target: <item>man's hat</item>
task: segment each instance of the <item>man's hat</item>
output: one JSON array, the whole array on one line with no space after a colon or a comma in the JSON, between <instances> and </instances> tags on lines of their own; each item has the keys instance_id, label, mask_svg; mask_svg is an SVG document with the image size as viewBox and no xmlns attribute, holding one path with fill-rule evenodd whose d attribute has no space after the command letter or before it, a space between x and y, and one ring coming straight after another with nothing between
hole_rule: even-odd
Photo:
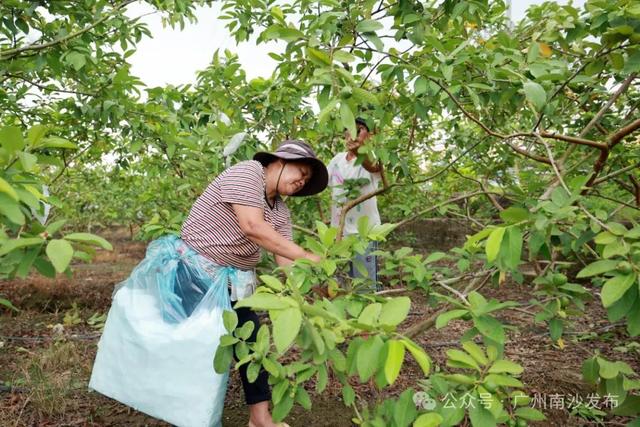
<instances>
[{"instance_id":1,"label":"man's hat","mask_svg":"<svg viewBox=\"0 0 640 427\"><path fill-rule=\"evenodd\" d=\"M286 140L279 145L275 152L259 152L254 155L253 160L259 161L265 167L274 161L278 158L285 160L296 161L300 161L309 164L312 169L311 177L304 187L292 196L307 196L319 193L327 187L328 181L328 172L323 162L319 160L310 145L303 141L299 140Z\"/></svg>"},{"instance_id":2,"label":"man's hat","mask_svg":"<svg viewBox=\"0 0 640 427\"><path fill-rule=\"evenodd\" d=\"M361 117L357 117L355 120L356 124L358 124L362 125L366 128L368 132L371 132L369 125L365 119Z\"/></svg>"}]
</instances>

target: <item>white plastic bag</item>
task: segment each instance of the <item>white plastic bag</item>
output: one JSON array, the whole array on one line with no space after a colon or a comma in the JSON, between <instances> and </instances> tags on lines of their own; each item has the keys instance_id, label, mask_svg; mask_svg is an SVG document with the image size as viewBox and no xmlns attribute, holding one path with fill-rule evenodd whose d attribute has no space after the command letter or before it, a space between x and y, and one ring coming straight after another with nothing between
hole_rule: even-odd
<instances>
[{"instance_id":1,"label":"white plastic bag","mask_svg":"<svg viewBox=\"0 0 640 427\"><path fill-rule=\"evenodd\" d=\"M101 339L89 387L135 409L178 426L188 427L221 425L222 407L218 402L223 401L226 388L227 374L215 374L213 367L214 355L220 336L226 333L221 322L216 321L222 316L221 309L215 309L210 313L199 313L178 324L170 324L164 321L152 295L135 294L142 291L122 287L116 294Z\"/></svg>"},{"instance_id":2,"label":"white plastic bag","mask_svg":"<svg viewBox=\"0 0 640 427\"><path fill-rule=\"evenodd\" d=\"M207 263L175 237L165 237L151 244L144 259L116 292L112 304L98 348L89 387L94 390L147 414L181 427L220 426L228 375L214 372L213 359L221 336L226 333L222 319L223 310L230 309L227 285L231 271L224 268L217 269L217 274L202 274ZM182 308L179 297L170 292L170 284L175 283L177 277L185 283L200 282L201 288L208 289L192 313L179 313ZM187 276L196 278L190 282L185 281Z\"/></svg>"}]
</instances>

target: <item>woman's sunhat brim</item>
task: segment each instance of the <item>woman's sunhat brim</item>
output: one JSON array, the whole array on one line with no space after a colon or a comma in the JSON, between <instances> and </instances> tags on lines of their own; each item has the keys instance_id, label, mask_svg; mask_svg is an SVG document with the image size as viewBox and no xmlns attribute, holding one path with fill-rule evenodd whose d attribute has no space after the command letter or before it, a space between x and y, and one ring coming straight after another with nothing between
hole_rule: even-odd
<instances>
[{"instance_id":1,"label":"woman's sunhat brim","mask_svg":"<svg viewBox=\"0 0 640 427\"><path fill-rule=\"evenodd\" d=\"M273 153L265 152L258 152L253 156L253 160L259 161L263 166L267 166L278 158L291 161L299 161L309 164L312 168L312 173L310 179L301 190L292 195L297 197L314 195L323 191L328 186L328 172L323 162L316 158L309 155L294 153L283 151L277 151ZM312 152L311 155L316 156Z\"/></svg>"}]
</instances>

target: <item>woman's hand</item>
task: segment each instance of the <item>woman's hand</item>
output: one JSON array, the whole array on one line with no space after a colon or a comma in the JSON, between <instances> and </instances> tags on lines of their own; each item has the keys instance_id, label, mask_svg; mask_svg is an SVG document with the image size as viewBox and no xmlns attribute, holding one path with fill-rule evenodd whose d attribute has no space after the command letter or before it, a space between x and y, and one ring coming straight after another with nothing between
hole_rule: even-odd
<instances>
[{"instance_id":1,"label":"woman's hand","mask_svg":"<svg viewBox=\"0 0 640 427\"><path fill-rule=\"evenodd\" d=\"M308 252L305 255L305 259L307 259L315 263L317 263L321 261L322 259L321 257L315 254Z\"/></svg>"}]
</instances>

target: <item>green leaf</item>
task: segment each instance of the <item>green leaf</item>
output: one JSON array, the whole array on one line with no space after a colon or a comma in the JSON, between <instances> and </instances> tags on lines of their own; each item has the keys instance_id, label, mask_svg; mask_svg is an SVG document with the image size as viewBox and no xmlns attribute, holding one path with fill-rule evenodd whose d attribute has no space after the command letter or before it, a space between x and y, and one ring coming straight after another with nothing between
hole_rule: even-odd
<instances>
[{"instance_id":1,"label":"green leaf","mask_svg":"<svg viewBox=\"0 0 640 427\"><path fill-rule=\"evenodd\" d=\"M7 150L10 155L17 151L24 149L25 143L22 134L21 129L15 126L4 126L0 131L0 145Z\"/></svg>"},{"instance_id":2,"label":"green leaf","mask_svg":"<svg viewBox=\"0 0 640 427\"><path fill-rule=\"evenodd\" d=\"M457 349L449 349L446 353L449 360L452 361L457 362L470 368L476 369L480 373L481 369L475 359L465 352Z\"/></svg>"},{"instance_id":3,"label":"green leaf","mask_svg":"<svg viewBox=\"0 0 640 427\"><path fill-rule=\"evenodd\" d=\"M445 326L452 320L463 317L465 315L470 312L468 310L460 309L452 310L441 314L437 317L435 325L437 329L439 329Z\"/></svg>"},{"instance_id":4,"label":"green leaf","mask_svg":"<svg viewBox=\"0 0 640 427\"><path fill-rule=\"evenodd\" d=\"M443 420L442 416L437 413L427 413L419 416L414 422L413 427L436 427L441 424Z\"/></svg>"},{"instance_id":5,"label":"green leaf","mask_svg":"<svg viewBox=\"0 0 640 427\"><path fill-rule=\"evenodd\" d=\"M48 260L43 257L39 257L34 261L34 265L39 273L46 277L52 278L56 278L56 273L55 269L52 264Z\"/></svg>"},{"instance_id":6,"label":"green leaf","mask_svg":"<svg viewBox=\"0 0 640 427\"><path fill-rule=\"evenodd\" d=\"M29 128L27 135L27 139L30 145L33 146L37 145L43 138L47 131L47 127L41 124L37 124Z\"/></svg>"},{"instance_id":7,"label":"green leaf","mask_svg":"<svg viewBox=\"0 0 640 427\"><path fill-rule=\"evenodd\" d=\"M364 37L370 42L372 43L377 50L381 51L384 49L384 45L382 41L378 36L373 33L364 33Z\"/></svg>"},{"instance_id":8,"label":"green leaf","mask_svg":"<svg viewBox=\"0 0 640 427\"><path fill-rule=\"evenodd\" d=\"M19 152L18 155L21 164L24 171L29 172L34 172L34 170L36 166L38 160L36 156L30 153L24 152Z\"/></svg>"},{"instance_id":9,"label":"green leaf","mask_svg":"<svg viewBox=\"0 0 640 427\"><path fill-rule=\"evenodd\" d=\"M70 243L65 240L59 239L54 239L49 242L46 248L46 253L51 262L58 273L64 272L67 268L73 256L73 248Z\"/></svg>"},{"instance_id":10,"label":"green leaf","mask_svg":"<svg viewBox=\"0 0 640 427\"><path fill-rule=\"evenodd\" d=\"M357 370L361 383L366 381L377 372L380 362L380 354L384 346L384 344L379 336L376 335L371 337L366 340L358 347L356 361Z\"/></svg>"},{"instance_id":11,"label":"green leaf","mask_svg":"<svg viewBox=\"0 0 640 427\"><path fill-rule=\"evenodd\" d=\"M468 298L470 305L474 312L475 313L482 311L481 309L485 308L487 304L487 300L479 293L477 291L473 291L469 294Z\"/></svg>"},{"instance_id":12,"label":"green leaf","mask_svg":"<svg viewBox=\"0 0 640 427\"><path fill-rule=\"evenodd\" d=\"M35 260L41 251L41 245L28 250L26 252L20 261L19 265L15 271L16 276L23 279L27 277Z\"/></svg>"},{"instance_id":13,"label":"green leaf","mask_svg":"<svg viewBox=\"0 0 640 427\"><path fill-rule=\"evenodd\" d=\"M263 292L257 292L247 298L241 299L236 303L235 308L247 307L259 310L275 310L289 308L290 306L287 302L283 301L279 296Z\"/></svg>"},{"instance_id":14,"label":"green leaf","mask_svg":"<svg viewBox=\"0 0 640 427\"><path fill-rule=\"evenodd\" d=\"M246 374L247 376L247 380L251 383L255 383L256 380L260 372L261 364L258 363L254 361L251 361L247 366Z\"/></svg>"},{"instance_id":15,"label":"green leaf","mask_svg":"<svg viewBox=\"0 0 640 427\"><path fill-rule=\"evenodd\" d=\"M17 312L20 311L20 310L13 305L9 300L2 298L0 298L0 306L3 306L8 308Z\"/></svg>"},{"instance_id":16,"label":"green leaf","mask_svg":"<svg viewBox=\"0 0 640 427\"><path fill-rule=\"evenodd\" d=\"M403 392L394 406L393 415L394 425L398 427L405 427L410 425L416 417L417 413L417 409L415 404L413 401L413 390L409 389Z\"/></svg>"},{"instance_id":17,"label":"green leaf","mask_svg":"<svg viewBox=\"0 0 640 427\"><path fill-rule=\"evenodd\" d=\"M294 400L292 396L288 393L283 396L283 397L273 408L272 414L273 420L277 422L282 420L288 415L291 410L293 406Z\"/></svg>"},{"instance_id":18,"label":"green leaf","mask_svg":"<svg viewBox=\"0 0 640 427\"><path fill-rule=\"evenodd\" d=\"M234 331L238 324L238 318L236 312L233 310L225 310L223 313L223 323L226 331L230 334Z\"/></svg>"},{"instance_id":19,"label":"green leaf","mask_svg":"<svg viewBox=\"0 0 640 427\"><path fill-rule=\"evenodd\" d=\"M43 139L41 143L37 145L37 148L54 148L73 149L77 149L77 145L72 142L60 137L49 137L44 139Z\"/></svg>"},{"instance_id":20,"label":"green leaf","mask_svg":"<svg viewBox=\"0 0 640 427\"><path fill-rule=\"evenodd\" d=\"M640 239L640 226L636 226L625 233L624 237L628 239Z\"/></svg>"},{"instance_id":21,"label":"green leaf","mask_svg":"<svg viewBox=\"0 0 640 427\"><path fill-rule=\"evenodd\" d=\"M80 241L96 245L106 250L112 250L113 248L111 244L108 241L101 237L90 233L72 233L64 236L64 240Z\"/></svg>"},{"instance_id":22,"label":"green leaf","mask_svg":"<svg viewBox=\"0 0 640 427\"><path fill-rule=\"evenodd\" d=\"M556 341L562 336L564 325L561 319L557 318L554 318L549 321L549 326L551 339L555 342Z\"/></svg>"},{"instance_id":23,"label":"green leaf","mask_svg":"<svg viewBox=\"0 0 640 427\"><path fill-rule=\"evenodd\" d=\"M352 90L353 94L353 98L359 103L361 107L364 107L368 104L375 106L379 106L380 102L374 93L360 88L355 86Z\"/></svg>"},{"instance_id":24,"label":"green leaf","mask_svg":"<svg viewBox=\"0 0 640 427\"><path fill-rule=\"evenodd\" d=\"M356 57L352 54L342 50L337 50L333 51L333 59L336 61L343 63L350 63L356 60Z\"/></svg>"},{"instance_id":25,"label":"green leaf","mask_svg":"<svg viewBox=\"0 0 640 427\"><path fill-rule=\"evenodd\" d=\"M440 260L446 257L446 253L442 252L433 252L423 261L427 264L435 262Z\"/></svg>"},{"instance_id":26,"label":"green leaf","mask_svg":"<svg viewBox=\"0 0 640 427\"><path fill-rule=\"evenodd\" d=\"M295 339L301 327L302 317L299 308L291 307L278 312L272 317L273 325L273 338L277 351L282 354L291 344Z\"/></svg>"},{"instance_id":27,"label":"green leaf","mask_svg":"<svg viewBox=\"0 0 640 427\"><path fill-rule=\"evenodd\" d=\"M630 335L630 336L634 337L640 335L640 298L636 299L636 300L627 317L627 329Z\"/></svg>"},{"instance_id":28,"label":"green leaf","mask_svg":"<svg viewBox=\"0 0 640 427\"><path fill-rule=\"evenodd\" d=\"M618 262L617 260L600 260L590 264L584 268L577 274L576 278L582 278L589 277L615 270Z\"/></svg>"},{"instance_id":29,"label":"green leaf","mask_svg":"<svg viewBox=\"0 0 640 427\"><path fill-rule=\"evenodd\" d=\"M68 64L72 65L75 70L78 71L83 68L86 64L86 57L81 52L71 51L65 56L64 61Z\"/></svg>"},{"instance_id":30,"label":"green leaf","mask_svg":"<svg viewBox=\"0 0 640 427\"><path fill-rule=\"evenodd\" d=\"M307 47L307 55L310 60L316 64L322 66L329 66L332 62L330 56L326 52L309 47Z\"/></svg>"},{"instance_id":31,"label":"green leaf","mask_svg":"<svg viewBox=\"0 0 640 427\"><path fill-rule=\"evenodd\" d=\"M627 275L616 275L605 283L601 291L601 297L602 303L605 308L610 306L615 302L622 297L635 281L637 276L635 272Z\"/></svg>"},{"instance_id":32,"label":"green leaf","mask_svg":"<svg viewBox=\"0 0 640 427\"><path fill-rule=\"evenodd\" d=\"M343 388L342 393L343 397L343 401L346 406L352 406L355 400L355 393L353 389L350 385L345 385Z\"/></svg>"},{"instance_id":33,"label":"green leaf","mask_svg":"<svg viewBox=\"0 0 640 427\"><path fill-rule=\"evenodd\" d=\"M473 317L474 324L480 333L498 343L503 344L505 339L504 329L501 323L494 318L490 316L486 315L481 315L483 316Z\"/></svg>"},{"instance_id":34,"label":"green leaf","mask_svg":"<svg viewBox=\"0 0 640 427\"><path fill-rule=\"evenodd\" d=\"M358 323L371 326L375 325L379 316L381 312L382 306L380 303L374 303L365 307L360 314L358 318Z\"/></svg>"},{"instance_id":35,"label":"green leaf","mask_svg":"<svg viewBox=\"0 0 640 427\"><path fill-rule=\"evenodd\" d=\"M624 367L620 365L619 366L619 362L610 362L600 357L597 357L597 361L599 366L599 373L600 377L607 379L612 379L616 377L620 373L620 369Z\"/></svg>"},{"instance_id":36,"label":"green leaf","mask_svg":"<svg viewBox=\"0 0 640 427\"><path fill-rule=\"evenodd\" d=\"M14 200L4 193L0 193L0 214L5 216L13 223L19 225L25 225L25 219L24 215L20 209L19 203Z\"/></svg>"},{"instance_id":37,"label":"green leaf","mask_svg":"<svg viewBox=\"0 0 640 427\"><path fill-rule=\"evenodd\" d=\"M627 254L629 250L629 247L623 239L619 238L618 240L605 246L602 252L603 258L611 258L615 256L623 256Z\"/></svg>"},{"instance_id":38,"label":"green leaf","mask_svg":"<svg viewBox=\"0 0 640 427\"><path fill-rule=\"evenodd\" d=\"M613 234L607 231L604 231L595 236L594 241L598 244L607 244L614 243L617 239L617 237Z\"/></svg>"},{"instance_id":39,"label":"green leaf","mask_svg":"<svg viewBox=\"0 0 640 427\"><path fill-rule=\"evenodd\" d=\"M619 223L615 222L611 222L607 223L607 226L611 231L614 235L623 236L627 233L628 230L627 230L625 226Z\"/></svg>"},{"instance_id":40,"label":"green leaf","mask_svg":"<svg viewBox=\"0 0 640 427\"><path fill-rule=\"evenodd\" d=\"M522 366L514 362L507 360L497 360L491 367L488 372L491 373L504 373L519 374L523 372Z\"/></svg>"},{"instance_id":41,"label":"green leaf","mask_svg":"<svg viewBox=\"0 0 640 427\"><path fill-rule=\"evenodd\" d=\"M320 394L321 393L325 390L328 383L328 372L326 366L327 365L322 364L318 366L316 385L316 393Z\"/></svg>"},{"instance_id":42,"label":"green leaf","mask_svg":"<svg viewBox=\"0 0 640 427\"><path fill-rule=\"evenodd\" d=\"M304 33L296 29L290 28L286 28L282 27L278 32L277 38L281 39L287 42L290 42L298 40L302 38L304 38Z\"/></svg>"},{"instance_id":43,"label":"green leaf","mask_svg":"<svg viewBox=\"0 0 640 427\"><path fill-rule=\"evenodd\" d=\"M310 397L308 393L304 388L305 387L298 387L295 398L296 402L298 402L304 409L309 410L311 409L312 405L312 403Z\"/></svg>"},{"instance_id":44,"label":"green leaf","mask_svg":"<svg viewBox=\"0 0 640 427\"><path fill-rule=\"evenodd\" d=\"M414 85L414 94L417 96L421 95L427 92L428 86L428 80L423 77L420 76L415 80Z\"/></svg>"},{"instance_id":45,"label":"green leaf","mask_svg":"<svg viewBox=\"0 0 640 427\"><path fill-rule=\"evenodd\" d=\"M329 118L330 114L335 108L338 102L338 98L335 98L330 100L327 104L320 112L318 116L318 123L321 124L323 123Z\"/></svg>"},{"instance_id":46,"label":"green leaf","mask_svg":"<svg viewBox=\"0 0 640 427\"><path fill-rule=\"evenodd\" d=\"M545 415L541 412L533 408L529 407L523 407L516 409L515 414L517 417L525 419L531 421L542 421L546 419Z\"/></svg>"},{"instance_id":47,"label":"green leaf","mask_svg":"<svg viewBox=\"0 0 640 427\"><path fill-rule=\"evenodd\" d=\"M486 243L486 252L488 262L493 262L496 258L499 252L503 237L505 232L505 228L501 227L494 229L489 236Z\"/></svg>"},{"instance_id":48,"label":"green leaf","mask_svg":"<svg viewBox=\"0 0 640 427\"><path fill-rule=\"evenodd\" d=\"M272 376L277 378L281 376L281 365L278 363L267 357L266 357L262 359L262 365L267 372ZM262 325L265 326L266 328L266 325Z\"/></svg>"},{"instance_id":49,"label":"green leaf","mask_svg":"<svg viewBox=\"0 0 640 427\"><path fill-rule=\"evenodd\" d=\"M233 359L233 346L218 346L214 358L214 369L216 373L221 374L228 372Z\"/></svg>"},{"instance_id":50,"label":"green leaf","mask_svg":"<svg viewBox=\"0 0 640 427\"><path fill-rule=\"evenodd\" d=\"M383 28L383 26L380 22L373 20L369 19L365 19L365 20L359 22L356 26L356 31L359 32L363 33L370 32L374 32L379 30Z\"/></svg>"},{"instance_id":51,"label":"green leaf","mask_svg":"<svg viewBox=\"0 0 640 427\"><path fill-rule=\"evenodd\" d=\"M469 418L473 427L492 427L496 426L496 422L494 417L492 413L481 405L479 401L474 404L470 405L469 412Z\"/></svg>"},{"instance_id":52,"label":"green leaf","mask_svg":"<svg viewBox=\"0 0 640 427\"><path fill-rule=\"evenodd\" d=\"M484 379L486 381L490 381L499 386L507 387L522 388L523 386L522 382L517 379L510 376L497 374L487 374Z\"/></svg>"},{"instance_id":53,"label":"green leaf","mask_svg":"<svg viewBox=\"0 0 640 427\"><path fill-rule=\"evenodd\" d=\"M10 197L15 201L17 202L19 201L19 197L15 190L13 188L7 181L0 177L0 192L2 192L6 194Z\"/></svg>"},{"instance_id":54,"label":"green leaf","mask_svg":"<svg viewBox=\"0 0 640 427\"><path fill-rule=\"evenodd\" d=\"M320 232L320 239L323 245L328 247L335 243L335 241L337 234L338 229L334 227L330 227L325 230L326 231Z\"/></svg>"},{"instance_id":55,"label":"green leaf","mask_svg":"<svg viewBox=\"0 0 640 427\"><path fill-rule=\"evenodd\" d=\"M524 208L512 206L500 212L500 217L507 223L512 224L528 220L530 215L528 210L524 209Z\"/></svg>"},{"instance_id":56,"label":"green leaf","mask_svg":"<svg viewBox=\"0 0 640 427\"><path fill-rule=\"evenodd\" d=\"M582 365L582 378L590 384L596 384L600 376L600 368L598 365L598 360L596 357L592 357L584 361Z\"/></svg>"},{"instance_id":57,"label":"green leaf","mask_svg":"<svg viewBox=\"0 0 640 427\"><path fill-rule=\"evenodd\" d=\"M447 374L441 376L446 379L448 381L452 381L461 384L471 385L475 383L477 379L473 376L466 375L460 374Z\"/></svg>"},{"instance_id":58,"label":"green leaf","mask_svg":"<svg viewBox=\"0 0 640 427\"><path fill-rule=\"evenodd\" d=\"M607 308L607 315L610 322L616 322L627 316L638 298L638 293L639 287L631 286L627 292L617 301ZM629 324L629 319L627 319L627 324Z\"/></svg>"},{"instance_id":59,"label":"green leaf","mask_svg":"<svg viewBox=\"0 0 640 427\"><path fill-rule=\"evenodd\" d=\"M411 304L410 298L405 296L406 297L399 297L390 299L386 301L382 308L378 321L380 325L396 326L405 320L409 312Z\"/></svg>"},{"instance_id":60,"label":"green leaf","mask_svg":"<svg viewBox=\"0 0 640 427\"><path fill-rule=\"evenodd\" d=\"M45 230L49 235L52 235L58 232L67 221L68 220L62 219L49 224L47 226Z\"/></svg>"},{"instance_id":61,"label":"green leaf","mask_svg":"<svg viewBox=\"0 0 640 427\"><path fill-rule=\"evenodd\" d=\"M276 404L280 402L289 388L290 383L288 379L284 379L279 382L273 386L272 397L273 403Z\"/></svg>"},{"instance_id":62,"label":"green leaf","mask_svg":"<svg viewBox=\"0 0 640 427\"><path fill-rule=\"evenodd\" d=\"M491 234L491 232L495 229L491 228L486 228L467 238L467 240L464 245L464 248L467 249L474 246L474 245L482 240Z\"/></svg>"},{"instance_id":63,"label":"green leaf","mask_svg":"<svg viewBox=\"0 0 640 427\"><path fill-rule=\"evenodd\" d=\"M356 135L357 133L355 122L355 118L353 113L349 104L343 101L340 106L340 112L341 122L344 128L348 130L351 135Z\"/></svg>"},{"instance_id":64,"label":"green leaf","mask_svg":"<svg viewBox=\"0 0 640 427\"><path fill-rule=\"evenodd\" d=\"M546 93L543 87L537 83L529 81L523 85L526 98L532 103L537 110L541 110L546 103L547 97Z\"/></svg>"},{"instance_id":65,"label":"green leaf","mask_svg":"<svg viewBox=\"0 0 640 427\"><path fill-rule=\"evenodd\" d=\"M405 346L399 341L391 339L387 343L388 348L387 357L384 370L385 377L390 386L393 384L397 378L400 372L403 363L405 351Z\"/></svg>"},{"instance_id":66,"label":"green leaf","mask_svg":"<svg viewBox=\"0 0 640 427\"><path fill-rule=\"evenodd\" d=\"M259 277L265 285L272 289L276 291L281 291L284 287L280 280L277 277L269 275L260 275Z\"/></svg>"},{"instance_id":67,"label":"green leaf","mask_svg":"<svg viewBox=\"0 0 640 427\"><path fill-rule=\"evenodd\" d=\"M425 376L428 376L429 374L431 363L429 356L425 353L423 349L411 341L407 339L400 340L410 352L418 364L421 368Z\"/></svg>"},{"instance_id":68,"label":"green leaf","mask_svg":"<svg viewBox=\"0 0 640 427\"><path fill-rule=\"evenodd\" d=\"M483 366L488 364L489 362L485 355L483 350L475 342L471 341L466 341L462 343L462 346L466 352L470 354L474 359L478 363Z\"/></svg>"},{"instance_id":69,"label":"green leaf","mask_svg":"<svg viewBox=\"0 0 640 427\"><path fill-rule=\"evenodd\" d=\"M537 41L535 41L530 44L527 54L527 63L531 63L535 61L539 55L539 45Z\"/></svg>"},{"instance_id":70,"label":"green leaf","mask_svg":"<svg viewBox=\"0 0 640 427\"><path fill-rule=\"evenodd\" d=\"M506 237L507 247L506 245L507 252L501 256L507 267L513 270L517 269L518 265L519 265L522 252L523 240L523 234L519 227L512 226L507 229Z\"/></svg>"}]
</instances>

